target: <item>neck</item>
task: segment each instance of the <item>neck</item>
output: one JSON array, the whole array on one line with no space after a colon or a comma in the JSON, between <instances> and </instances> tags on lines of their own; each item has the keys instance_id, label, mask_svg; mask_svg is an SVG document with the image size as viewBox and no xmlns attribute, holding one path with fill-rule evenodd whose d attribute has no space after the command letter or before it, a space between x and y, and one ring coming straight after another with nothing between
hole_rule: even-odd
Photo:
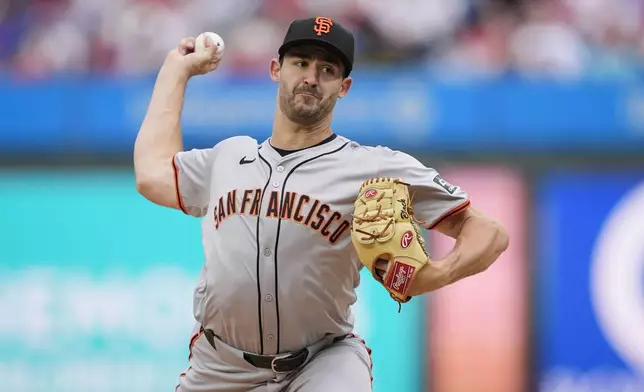
<instances>
[{"instance_id":1,"label":"neck","mask_svg":"<svg viewBox=\"0 0 644 392\"><path fill-rule=\"evenodd\" d=\"M276 148L287 150L294 150L301 149L313 146L321 142L328 137L332 135L332 131L330 127L330 116L328 116L318 123L307 126L303 126L293 122L282 113L278 109L278 113L276 113L271 140L271 145Z\"/></svg>"}]
</instances>

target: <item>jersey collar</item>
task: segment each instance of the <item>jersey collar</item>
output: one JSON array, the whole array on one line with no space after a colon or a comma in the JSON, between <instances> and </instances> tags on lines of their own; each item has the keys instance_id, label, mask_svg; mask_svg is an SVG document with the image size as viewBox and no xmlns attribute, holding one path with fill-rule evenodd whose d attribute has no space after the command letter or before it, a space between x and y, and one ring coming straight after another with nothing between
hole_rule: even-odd
<instances>
[{"instance_id":1,"label":"jersey collar","mask_svg":"<svg viewBox=\"0 0 644 392\"><path fill-rule=\"evenodd\" d=\"M331 151L338 148L338 147L347 142L344 138L338 135L334 134L334 137L329 137L330 140L326 140L320 144L306 148L298 150L284 156L283 156L270 144L270 137L265 140L259 147L259 153L272 164L280 164L289 161L299 161Z\"/></svg>"}]
</instances>

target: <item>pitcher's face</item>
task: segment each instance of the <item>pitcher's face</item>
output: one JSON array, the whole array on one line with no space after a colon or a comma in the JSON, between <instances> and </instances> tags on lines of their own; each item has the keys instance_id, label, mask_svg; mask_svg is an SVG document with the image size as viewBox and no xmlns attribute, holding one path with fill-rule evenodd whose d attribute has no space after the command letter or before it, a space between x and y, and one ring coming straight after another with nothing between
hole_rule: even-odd
<instances>
[{"instance_id":1,"label":"pitcher's face","mask_svg":"<svg viewBox=\"0 0 644 392\"><path fill-rule=\"evenodd\" d=\"M318 122L330 114L335 106L337 99L347 94L351 84L351 79L343 77L343 65L339 58L319 46L297 46L286 53L277 73L277 80L279 84L279 106L282 112L292 121L304 125L310 125Z\"/></svg>"}]
</instances>

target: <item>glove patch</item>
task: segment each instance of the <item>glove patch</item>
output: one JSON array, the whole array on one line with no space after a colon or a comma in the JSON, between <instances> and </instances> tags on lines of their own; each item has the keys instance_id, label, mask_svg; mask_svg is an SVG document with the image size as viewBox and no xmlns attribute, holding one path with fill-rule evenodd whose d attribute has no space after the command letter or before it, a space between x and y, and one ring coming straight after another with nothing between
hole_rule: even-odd
<instances>
[{"instance_id":1,"label":"glove patch","mask_svg":"<svg viewBox=\"0 0 644 392\"><path fill-rule=\"evenodd\" d=\"M394 264L392 273L390 273L386 282L385 283L386 287L400 295L406 295L416 269L415 267L395 261Z\"/></svg>"}]
</instances>

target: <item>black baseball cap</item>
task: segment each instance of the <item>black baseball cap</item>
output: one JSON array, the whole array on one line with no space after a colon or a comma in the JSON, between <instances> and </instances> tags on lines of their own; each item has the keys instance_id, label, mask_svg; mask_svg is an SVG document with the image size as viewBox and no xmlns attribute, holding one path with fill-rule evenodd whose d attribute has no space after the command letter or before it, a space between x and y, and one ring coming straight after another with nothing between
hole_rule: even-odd
<instances>
[{"instance_id":1,"label":"black baseball cap","mask_svg":"<svg viewBox=\"0 0 644 392\"><path fill-rule=\"evenodd\" d=\"M278 52L281 59L288 50L297 45L306 44L319 45L338 55L344 64L345 70L345 78L349 75L353 68L355 44L353 34L336 21L330 18L324 17L315 17L311 18L294 20L290 25Z\"/></svg>"}]
</instances>

